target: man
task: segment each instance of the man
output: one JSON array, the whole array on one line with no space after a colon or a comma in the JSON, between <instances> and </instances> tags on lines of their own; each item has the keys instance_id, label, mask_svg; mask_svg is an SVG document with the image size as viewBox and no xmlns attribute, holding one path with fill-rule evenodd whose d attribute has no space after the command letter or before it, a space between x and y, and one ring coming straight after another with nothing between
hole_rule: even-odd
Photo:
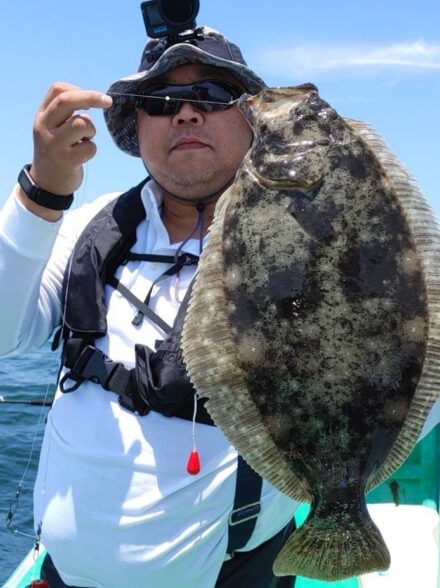
<instances>
[{"instance_id":1,"label":"man","mask_svg":"<svg viewBox=\"0 0 440 588\"><path fill-rule=\"evenodd\" d=\"M60 82L51 87L34 121L34 161L21 172L19 180L0 217L0 243L1 301L0 354L16 353L45 342L56 328L63 341L62 372L54 406L49 414L34 495L35 524L50 555L45 560L42 573L52 587L165 588L291 587L293 578L274 579L271 570L273 560L289 534L296 504L246 469L236 453L209 418L201 402L196 403L179 354L179 340L189 288L217 199L231 182L252 140L252 131L234 102L244 92L257 93L265 83L247 67L238 48L218 33L204 27L204 37L192 43L178 43L166 49L162 41L150 41L145 48L138 73L111 85L108 96ZM61 217L82 181L84 163L95 155L93 119L76 111L91 108L103 108L108 128L118 146L127 153L141 157L150 178L120 197L110 194ZM199 453L192 451L195 437Z\"/></svg>"}]
</instances>

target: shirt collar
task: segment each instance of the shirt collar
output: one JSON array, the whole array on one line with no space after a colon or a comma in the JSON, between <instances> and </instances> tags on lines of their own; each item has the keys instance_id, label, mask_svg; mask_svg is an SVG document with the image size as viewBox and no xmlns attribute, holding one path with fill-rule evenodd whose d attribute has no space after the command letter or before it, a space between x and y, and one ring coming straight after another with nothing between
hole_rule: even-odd
<instances>
[{"instance_id":1,"label":"shirt collar","mask_svg":"<svg viewBox=\"0 0 440 588\"><path fill-rule=\"evenodd\" d=\"M152 252L176 250L180 247L181 242L175 243L170 243L169 236L165 226L162 221L161 214L161 207L163 200L162 189L154 180L150 178L143 187L141 193L141 198L146 211L146 216L148 220L154 228L155 236L153 250ZM199 239L192 238L183 246L183 251L199 255ZM206 244L207 236L203 237L203 246Z\"/></svg>"}]
</instances>

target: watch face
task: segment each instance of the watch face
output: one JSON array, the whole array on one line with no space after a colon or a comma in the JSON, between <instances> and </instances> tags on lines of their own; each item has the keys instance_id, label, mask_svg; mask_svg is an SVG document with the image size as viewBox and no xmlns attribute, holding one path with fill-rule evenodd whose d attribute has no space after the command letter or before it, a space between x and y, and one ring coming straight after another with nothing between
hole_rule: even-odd
<instances>
[{"instance_id":1,"label":"watch face","mask_svg":"<svg viewBox=\"0 0 440 588\"><path fill-rule=\"evenodd\" d=\"M29 197L33 201L35 197L35 193L39 190L35 184L29 174L28 170L28 166L25 166L21 171L18 178L18 181L22 189L28 198Z\"/></svg>"}]
</instances>

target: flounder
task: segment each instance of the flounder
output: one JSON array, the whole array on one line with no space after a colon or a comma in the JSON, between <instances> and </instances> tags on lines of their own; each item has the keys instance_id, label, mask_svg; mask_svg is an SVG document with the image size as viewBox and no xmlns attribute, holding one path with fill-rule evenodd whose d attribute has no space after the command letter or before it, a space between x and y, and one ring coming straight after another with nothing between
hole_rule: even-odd
<instances>
[{"instance_id":1,"label":"flounder","mask_svg":"<svg viewBox=\"0 0 440 588\"><path fill-rule=\"evenodd\" d=\"M366 508L365 493L392 474L410 453L440 388L440 233L429 206L406 171L374 131L362 122L345 119L319 97L316 87L308 84L296 87L267 89L240 104L254 131L254 141L232 185L219 199L208 243L202 255L185 322L182 349L188 372L199 396L208 398L206 406L216 424L251 466L276 488L297 500L311 502L311 511L304 525L293 533L273 564L276 575L301 575L330 581L388 568L390 555Z\"/></svg>"}]
</instances>

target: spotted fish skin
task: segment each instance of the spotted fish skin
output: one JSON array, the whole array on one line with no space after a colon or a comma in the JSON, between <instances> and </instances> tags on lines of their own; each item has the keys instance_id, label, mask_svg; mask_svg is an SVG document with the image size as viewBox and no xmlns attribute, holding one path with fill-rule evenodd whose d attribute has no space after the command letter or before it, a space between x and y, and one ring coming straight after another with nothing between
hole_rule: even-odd
<instances>
[{"instance_id":1,"label":"spotted fish skin","mask_svg":"<svg viewBox=\"0 0 440 588\"><path fill-rule=\"evenodd\" d=\"M387 188L383 172L363 143L355 138L339 116L314 93L295 110L290 134L286 128L276 142L283 160L272 163L264 133L237 180L241 189L235 205L226 212L224 224L224 284L230 313L229 318L240 365L247 375L247 386L278 446L298 475L307 470L308 484L340 484L343 479L348 486L367 478L384 459L406 417L423 364L427 331L427 306L420 261L398 203ZM309 142L317 134L322 137L319 150L303 151L300 161L285 160L284 154L293 141ZM293 175L300 186L278 190L268 190L254 181L253 169L273 181ZM320 186L313 197L307 195L308 177L316 172Z\"/></svg>"},{"instance_id":2,"label":"spotted fish skin","mask_svg":"<svg viewBox=\"0 0 440 588\"><path fill-rule=\"evenodd\" d=\"M303 575L330 581L389 567L389 554L366 509L364 493L384 468L391 450L408 454L417 437L414 431L410 440L400 444L399 437L406 427L416 429L411 411L425 364L430 327L434 337L438 326L430 324L426 266L411 221L403 204L404 196L384 164L362 135L321 99L313 86L268 90L245 102L242 107L254 128L255 140L232 186L219 204L210 242L202 260L182 339L185 361L197 391L209 398L207 406L214 420L249 463L279 489L296 498L311 495L312 511L304 526L293 534L275 562L274 570L277 575ZM417 416L418 428L433 400L432 395ZM208 280L214 285L210 301L202 291Z\"/></svg>"}]
</instances>

